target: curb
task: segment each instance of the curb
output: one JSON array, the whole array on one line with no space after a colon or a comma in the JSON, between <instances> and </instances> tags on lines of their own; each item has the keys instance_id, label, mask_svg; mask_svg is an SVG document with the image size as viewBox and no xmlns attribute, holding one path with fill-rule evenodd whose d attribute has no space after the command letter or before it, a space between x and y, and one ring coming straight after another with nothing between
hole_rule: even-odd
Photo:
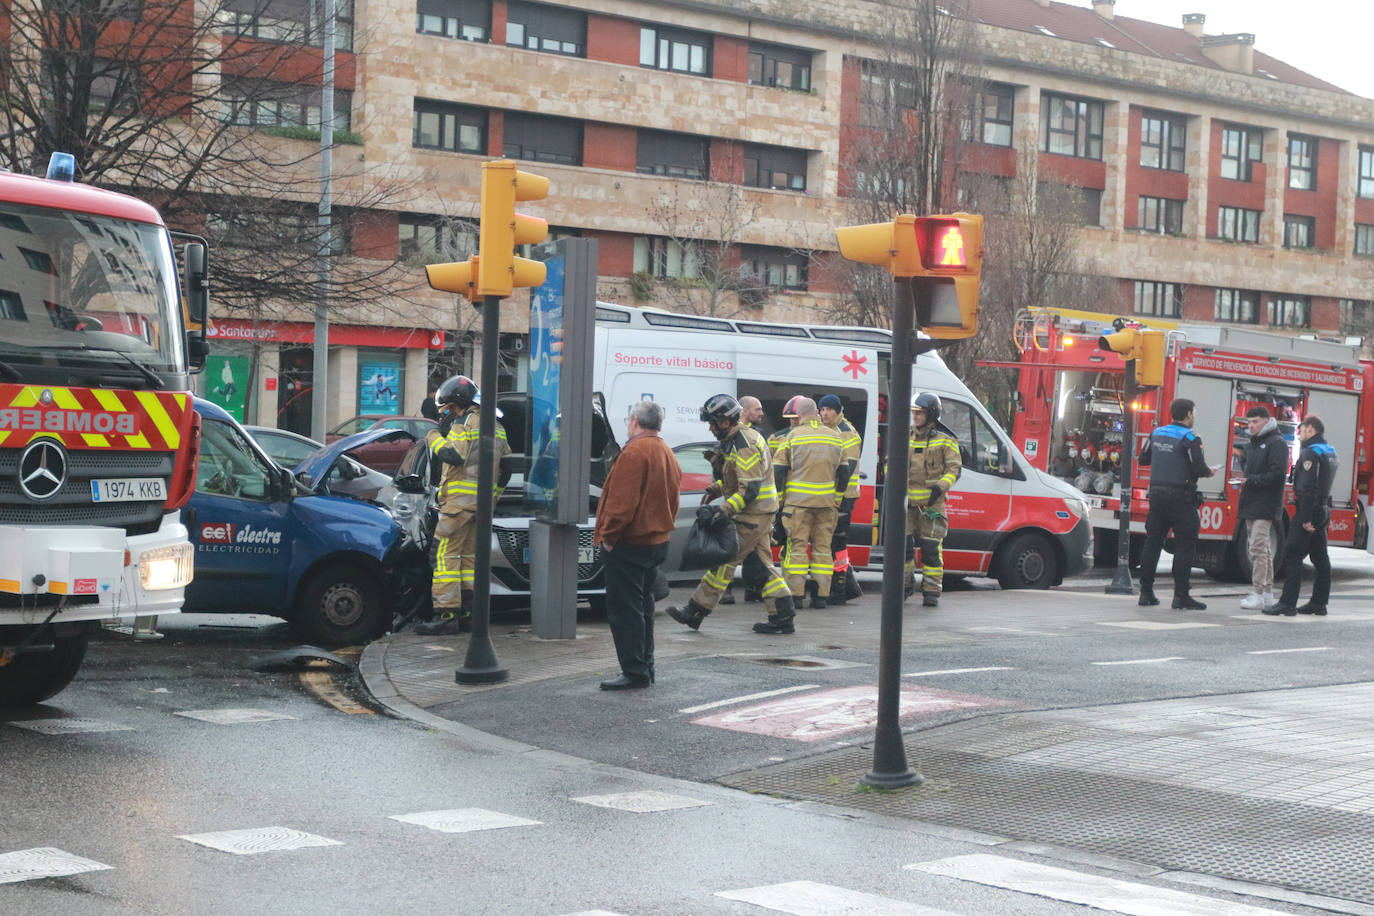
<instances>
[{"instance_id":1,"label":"curb","mask_svg":"<svg viewBox=\"0 0 1374 916\"><path fill-rule=\"evenodd\" d=\"M525 753L541 750L534 746L497 736L433 714L413 703L399 693L388 676L386 665L386 654L389 648L390 636L367 644L358 662L358 672L365 690L381 706L398 717L416 722L428 728L446 733L477 749L495 753Z\"/></svg>"}]
</instances>

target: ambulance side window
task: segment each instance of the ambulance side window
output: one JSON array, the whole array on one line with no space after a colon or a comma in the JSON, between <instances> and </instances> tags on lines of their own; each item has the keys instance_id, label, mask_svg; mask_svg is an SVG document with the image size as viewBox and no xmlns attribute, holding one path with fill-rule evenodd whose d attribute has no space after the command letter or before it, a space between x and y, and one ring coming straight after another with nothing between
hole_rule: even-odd
<instances>
[{"instance_id":1,"label":"ambulance side window","mask_svg":"<svg viewBox=\"0 0 1374 916\"><path fill-rule=\"evenodd\" d=\"M203 424L195 490L202 493L260 500L267 499L270 492L270 476L242 434L225 422L206 419Z\"/></svg>"},{"instance_id":2,"label":"ambulance side window","mask_svg":"<svg viewBox=\"0 0 1374 916\"><path fill-rule=\"evenodd\" d=\"M943 402L941 420L954 434L959 444L964 471L970 471L1001 476L1009 473L1011 465L1002 440L974 409L969 404L948 399Z\"/></svg>"}]
</instances>

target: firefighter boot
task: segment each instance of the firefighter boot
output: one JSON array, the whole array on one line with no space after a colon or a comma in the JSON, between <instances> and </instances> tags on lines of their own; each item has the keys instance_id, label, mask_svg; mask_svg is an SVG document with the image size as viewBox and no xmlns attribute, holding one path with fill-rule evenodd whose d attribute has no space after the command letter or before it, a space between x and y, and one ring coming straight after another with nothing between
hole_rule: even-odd
<instances>
[{"instance_id":1,"label":"firefighter boot","mask_svg":"<svg viewBox=\"0 0 1374 916\"><path fill-rule=\"evenodd\" d=\"M689 599L684 608L670 607L666 609L667 615L676 621L694 630L698 630L705 617L711 612Z\"/></svg>"},{"instance_id":2,"label":"firefighter boot","mask_svg":"<svg viewBox=\"0 0 1374 916\"><path fill-rule=\"evenodd\" d=\"M464 622L461 609L447 608L435 608L435 616L432 620L416 625L413 632L418 635L427 636L435 636L456 635L465 631L463 626Z\"/></svg>"},{"instance_id":3,"label":"firefighter boot","mask_svg":"<svg viewBox=\"0 0 1374 916\"><path fill-rule=\"evenodd\" d=\"M794 620L795 616L795 605L791 595L784 595L775 600L774 613L769 615L766 622L760 622L753 625L754 632L764 634L791 634L795 632Z\"/></svg>"},{"instance_id":4,"label":"firefighter boot","mask_svg":"<svg viewBox=\"0 0 1374 916\"><path fill-rule=\"evenodd\" d=\"M939 593L933 592L923 592L923 596L922 607L939 607Z\"/></svg>"},{"instance_id":5,"label":"firefighter boot","mask_svg":"<svg viewBox=\"0 0 1374 916\"><path fill-rule=\"evenodd\" d=\"M459 613L459 628L460 632L472 632L472 610L474 606L474 591L469 589L465 589L461 591L461 607Z\"/></svg>"},{"instance_id":6,"label":"firefighter boot","mask_svg":"<svg viewBox=\"0 0 1374 916\"><path fill-rule=\"evenodd\" d=\"M762 592L758 589L751 588L746 586L744 594L744 600L748 603L758 603L763 601Z\"/></svg>"},{"instance_id":7,"label":"firefighter boot","mask_svg":"<svg viewBox=\"0 0 1374 916\"><path fill-rule=\"evenodd\" d=\"M733 582L726 589L717 602L722 605L734 605L736 600L733 594Z\"/></svg>"},{"instance_id":8,"label":"firefighter boot","mask_svg":"<svg viewBox=\"0 0 1374 916\"><path fill-rule=\"evenodd\" d=\"M862 597L864 593L855 576L852 567L848 567L845 572L845 578L844 589L845 597L849 600L855 600Z\"/></svg>"},{"instance_id":9,"label":"firefighter boot","mask_svg":"<svg viewBox=\"0 0 1374 916\"><path fill-rule=\"evenodd\" d=\"M842 606L846 604L848 596L845 586L845 571L838 571L833 575L830 593L828 600L828 606Z\"/></svg>"},{"instance_id":10,"label":"firefighter boot","mask_svg":"<svg viewBox=\"0 0 1374 916\"><path fill-rule=\"evenodd\" d=\"M1141 590L1138 602L1138 606L1155 606L1160 604L1160 600L1156 596L1153 590L1152 582L1141 582Z\"/></svg>"}]
</instances>

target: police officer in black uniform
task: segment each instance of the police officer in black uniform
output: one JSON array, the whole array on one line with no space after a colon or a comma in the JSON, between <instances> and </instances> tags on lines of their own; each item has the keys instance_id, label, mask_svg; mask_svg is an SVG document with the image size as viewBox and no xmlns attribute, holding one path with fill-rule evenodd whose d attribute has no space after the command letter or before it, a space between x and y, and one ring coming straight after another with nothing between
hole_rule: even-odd
<instances>
[{"instance_id":1,"label":"police officer in black uniform","mask_svg":"<svg viewBox=\"0 0 1374 916\"><path fill-rule=\"evenodd\" d=\"M1324 424L1317 416L1308 416L1299 425L1298 434L1303 446L1291 473L1296 504L1284 555L1284 586L1279 602L1263 610L1264 614L1293 616L1299 613L1326 616L1331 582L1331 568L1327 550L1330 496L1338 461L1334 448L1324 441ZM1316 575L1311 600L1305 605L1295 606L1300 587L1303 559L1309 556L1312 560Z\"/></svg>"},{"instance_id":2,"label":"police officer in black uniform","mask_svg":"<svg viewBox=\"0 0 1374 916\"><path fill-rule=\"evenodd\" d=\"M1195 407L1193 400L1178 398L1170 404L1171 424L1154 429L1141 451L1139 464L1151 467L1146 535L1140 562L1141 590L1138 605L1151 606L1160 603L1153 591L1153 581L1164 539L1171 528L1175 539L1172 570L1175 587L1172 608L1183 610L1203 610L1207 605L1190 597L1189 582L1199 531L1197 479L1213 475L1203 456L1201 439L1192 431Z\"/></svg>"}]
</instances>

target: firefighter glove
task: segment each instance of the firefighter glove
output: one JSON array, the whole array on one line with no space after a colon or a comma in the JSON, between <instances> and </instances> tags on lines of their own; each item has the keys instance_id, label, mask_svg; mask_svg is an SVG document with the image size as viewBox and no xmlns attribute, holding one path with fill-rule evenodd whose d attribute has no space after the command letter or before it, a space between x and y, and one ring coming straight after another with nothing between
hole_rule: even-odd
<instances>
[{"instance_id":1,"label":"firefighter glove","mask_svg":"<svg viewBox=\"0 0 1374 916\"><path fill-rule=\"evenodd\" d=\"M441 413L439 420L438 428L441 436L447 437L455 421L455 415L450 409Z\"/></svg>"},{"instance_id":2,"label":"firefighter glove","mask_svg":"<svg viewBox=\"0 0 1374 916\"><path fill-rule=\"evenodd\" d=\"M937 485L932 485L930 488L930 494L926 502L927 506L933 506L943 495L942 489Z\"/></svg>"}]
</instances>

